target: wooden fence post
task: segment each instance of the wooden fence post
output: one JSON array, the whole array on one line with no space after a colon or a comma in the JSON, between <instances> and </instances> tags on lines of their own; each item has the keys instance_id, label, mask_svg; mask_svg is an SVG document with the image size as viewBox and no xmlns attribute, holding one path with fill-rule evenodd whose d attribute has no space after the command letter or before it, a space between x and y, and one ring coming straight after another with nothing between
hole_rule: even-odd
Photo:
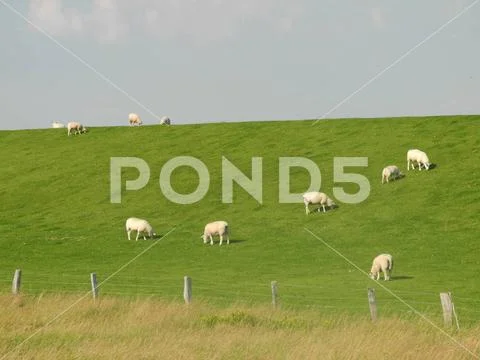
<instances>
[{"instance_id":1,"label":"wooden fence post","mask_svg":"<svg viewBox=\"0 0 480 360\"><path fill-rule=\"evenodd\" d=\"M277 307L278 293L278 285L277 281L272 281L271 284L272 300L272 304L275 309Z\"/></svg>"},{"instance_id":2,"label":"wooden fence post","mask_svg":"<svg viewBox=\"0 0 480 360\"><path fill-rule=\"evenodd\" d=\"M369 305L372 321L376 321L377 319L377 309L375 293L375 289L373 288L368 288L368 299Z\"/></svg>"},{"instance_id":3,"label":"wooden fence post","mask_svg":"<svg viewBox=\"0 0 480 360\"><path fill-rule=\"evenodd\" d=\"M192 280L190 277L186 276L184 276L184 299L186 304L190 304L192 300Z\"/></svg>"},{"instance_id":4,"label":"wooden fence post","mask_svg":"<svg viewBox=\"0 0 480 360\"><path fill-rule=\"evenodd\" d=\"M443 312L444 324L447 328L452 326L452 314L455 318L457 329L459 329L459 325L458 318L456 314L454 304L452 300L452 297L450 292L443 292L445 293L440 293L440 298Z\"/></svg>"},{"instance_id":5,"label":"wooden fence post","mask_svg":"<svg viewBox=\"0 0 480 360\"><path fill-rule=\"evenodd\" d=\"M95 300L98 296L98 292L97 281L96 273L91 273L90 276L92 292L93 297Z\"/></svg>"},{"instance_id":6,"label":"wooden fence post","mask_svg":"<svg viewBox=\"0 0 480 360\"><path fill-rule=\"evenodd\" d=\"M457 329L458 330L460 329L459 324L458 318L456 312L453 300L451 293L449 293L452 303L452 306L453 314L455 318Z\"/></svg>"},{"instance_id":7,"label":"wooden fence post","mask_svg":"<svg viewBox=\"0 0 480 360\"><path fill-rule=\"evenodd\" d=\"M16 269L14 275L12 283L12 293L16 295L19 294L20 290L21 282L21 269Z\"/></svg>"}]
</instances>

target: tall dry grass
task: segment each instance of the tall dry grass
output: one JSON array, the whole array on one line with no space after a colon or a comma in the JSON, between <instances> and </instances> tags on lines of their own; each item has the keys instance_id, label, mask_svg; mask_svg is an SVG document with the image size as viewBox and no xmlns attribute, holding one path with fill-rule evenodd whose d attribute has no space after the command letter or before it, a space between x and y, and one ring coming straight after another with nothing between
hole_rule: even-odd
<instances>
[{"instance_id":1,"label":"tall dry grass","mask_svg":"<svg viewBox=\"0 0 480 360\"><path fill-rule=\"evenodd\" d=\"M0 345L1 359L263 359L470 359L474 356L433 327L418 319L385 318L373 324L368 319L343 315L326 317L316 311L296 311L278 310L262 307L233 306L228 308L215 308L205 304L194 303L189 306L152 299L131 299L103 297L95 302L89 298L82 300L57 320L50 323L53 318L78 300L76 296L50 295L31 297L15 297L4 295L0 297ZM457 332L451 332L450 336L479 357L480 326Z\"/></svg>"}]
</instances>

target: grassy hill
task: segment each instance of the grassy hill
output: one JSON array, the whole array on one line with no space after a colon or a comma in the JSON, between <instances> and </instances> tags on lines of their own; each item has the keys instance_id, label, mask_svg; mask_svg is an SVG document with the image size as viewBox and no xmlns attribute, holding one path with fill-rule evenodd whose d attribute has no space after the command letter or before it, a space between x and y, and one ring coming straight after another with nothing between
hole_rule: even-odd
<instances>
[{"instance_id":1,"label":"grassy hill","mask_svg":"<svg viewBox=\"0 0 480 360\"><path fill-rule=\"evenodd\" d=\"M367 273L374 255L389 251L395 258L393 282L381 283L416 309L436 318L440 316L439 291L452 291L461 322L468 323L480 320L479 239L480 117L469 116L349 120L237 123L225 123L163 127L157 126L92 128L86 135L67 137L65 129L54 129L0 132L2 170L0 174L0 284L2 293L9 292L14 269L21 268L23 272L23 292L34 294L45 292L85 292L89 290L89 273L96 272L100 282L112 275L100 288L100 295L151 296L181 300L183 275L193 277L193 297L221 305L237 302L263 304L270 302L270 281L278 280L281 305L285 307L309 307L331 313L367 313L366 288L376 288L380 316L387 313L412 313L409 308L328 247L332 247ZM295 156L305 157L315 162L321 170L323 191L333 197L333 186L342 186L351 194L358 190L357 185L333 183L333 157L368 157L368 166L346 169L368 177L371 187L369 198L358 204L339 203L339 209L306 216L303 203L281 205L278 200L278 158ZM159 175L163 165L172 158L185 155L199 158L209 170L210 190L201 201L188 205L174 204L164 196L159 185ZM152 171L149 183L139 191L122 191L122 204L110 203L110 157L139 157L146 161ZM240 187L235 186L233 204L222 204L222 159L223 155L250 177L252 157L261 157L263 166L263 203L259 203ZM169 235L154 241L127 241L124 220L131 215L149 219L159 235ZM222 218L230 223L232 243L223 247L204 245L200 237L205 223ZM172 173L172 186L178 193L191 193L198 185L198 177L191 168L181 167ZM406 171L406 150L417 147L427 152L436 167L430 171ZM307 171L293 167L290 178L292 192L304 192L310 183ZM402 180L381 185L381 169L388 164L397 164L406 175ZM135 169L124 169L123 179L135 179L138 173ZM321 238L328 246L311 234Z\"/></svg>"}]
</instances>

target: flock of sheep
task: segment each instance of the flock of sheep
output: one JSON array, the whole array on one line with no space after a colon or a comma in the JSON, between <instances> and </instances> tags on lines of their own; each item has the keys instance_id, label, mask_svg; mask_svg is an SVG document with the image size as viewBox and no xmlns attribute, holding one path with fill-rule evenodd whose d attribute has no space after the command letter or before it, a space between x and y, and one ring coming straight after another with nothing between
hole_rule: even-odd
<instances>
[{"instance_id":1,"label":"flock of sheep","mask_svg":"<svg viewBox=\"0 0 480 360\"><path fill-rule=\"evenodd\" d=\"M139 126L143 124L143 123L140 118L136 113L130 113L128 117L130 126ZM160 120L160 125L170 125L171 123L171 121L169 117L167 116L163 116Z\"/></svg>"},{"instance_id":2,"label":"flock of sheep","mask_svg":"<svg viewBox=\"0 0 480 360\"><path fill-rule=\"evenodd\" d=\"M390 280L391 273L393 269L393 257L389 254L380 254L374 258L369 275L373 280L379 280L382 272L385 281ZM213 236L218 235L220 240L219 245L222 245L224 237L229 245L229 226L227 222L223 221L215 221L205 225L203 234L201 237L206 244L210 239L210 245L213 245ZM324 192L308 192L303 194L305 209L307 216L311 211L308 205L319 205L318 211L322 208L323 212L326 212L326 206L330 209L335 208L336 204ZM145 219L129 218L126 222L126 229L129 241L131 239L130 235L131 231L137 231L136 241L142 233L144 240L146 240L145 233L151 238L156 235L151 225ZM412 149L407 152L407 170L414 169L416 164L420 171L424 168L429 171L431 164L426 153L417 149ZM397 179L403 176L397 165L388 165L382 171L382 184L390 180Z\"/></svg>"},{"instance_id":3,"label":"flock of sheep","mask_svg":"<svg viewBox=\"0 0 480 360\"><path fill-rule=\"evenodd\" d=\"M228 245L230 243L229 234L229 227L227 222L223 221L216 221L209 223L205 226L203 235L201 236L206 244L210 239L210 244L213 245L213 236L218 235L220 239L220 245L222 245L225 236ZM141 233L143 237L146 241L146 235L152 239L156 234L153 228L147 220L132 217L127 219L125 224L128 240L131 240L131 231L137 231L136 240L137 242ZM77 122L69 122L67 125L67 135L85 133L87 130L85 126ZM135 113L130 113L128 116L129 126L139 126L143 124L141 118ZM171 119L167 116L163 116L160 120L160 125L171 125ZM63 128L66 126L59 122L55 121L51 124L53 128Z\"/></svg>"},{"instance_id":4,"label":"flock of sheep","mask_svg":"<svg viewBox=\"0 0 480 360\"><path fill-rule=\"evenodd\" d=\"M207 224L204 228L204 233L200 236L206 244L210 239L210 245L213 245L213 236L218 235L220 239L219 245L222 245L224 237L225 237L228 245L230 243L229 234L229 226L227 222L223 221L215 221ZM147 220L131 217L126 220L125 226L127 234L128 240L131 240L131 231L137 231L136 240L137 242L141 233L146 241L146 234L152 239L156 234L153 228Z\"/></svg>"},{"instance_id":5,"label":"flock of sheep","mask_svg":"<svg viewBox=\"0 0 480 360\"><path fill-rule=\"evenodd\" d=\"M87 132L87 128L80 123L76 122L68 122L67 127L67 135L69 136L72 134L79 134ZM130 113L128 116L129 126L139 126L143 124L143 123L139 116L135 113ZM171 125L171 119L167 116L163 116L160 120L160 125ZM52 124L52 128L65 128L65 126L62 122L54 121Z\"/></svg>"},{"instance_id":6,"label":"flock of sheep","mask_svg":"<svg viewBox=\"0 0 480 360\"><path fill-rule=\"evenodd\" d=\"M389 281L393 267L393 257L389 254L381 254L374 258L371 269L369 274L372 279L379 280L381 272L383 272L385 281ZM426 153L418 149L412 149L407 151L407 171L409 171L411 166L412 170L415 169L415 163L418 167L420 172L424 166L425 170L429 170L431 166L430 161ZM395 179L399 178L403 175L397 166L393 165L389 165L382 170L382 185L384 181L389 182L389 178Z\"/></svg>"},{"instance_id":7,"label":"flock of sheep","mask_svg":"<svg viewBox=\"0 0 480 360\"><path fill-rule=\"evenodd\" d=\"M382 272L385 281L390 280L391 273L393 269L393 257L389 254L380 254L374 258L369 275L373 280L379 280ZM206 225L202 237L205 244L210 240L210 245L213 245L213 236L218 235L220 239L219 245L222 245L224 237L229 245L229 227L227 222L223 221L214 221ZM307 216L311 211L308 205L319 205L318 211L322 208L323 212L326 212L326 206L330 209L336 207L335 202L324 193L315 191L302 194ZM152 238L155 234L153 228L145 219L129 218L126 222L126 229L129 241L131 231L137 231L136 241L138 240L139 234L142 233L145 241L146 239L145 234ZM420 171L424 168L429 171L431 164L426 153L417 149L412 149L407 152L407 170L414 169L416 164ZM382 184L392 179L397 179L403 176L397 165L389 165L383 169L381 178Z\"/></svg>"},{"instance_id":8,"label":"flock of sheep","mask_svg":"<svg viewBox=\"0 0 480 360\"><path fill-rule=\"evenodd\" d=\"M384 275L384 280L389 280L393 267L393 257L389 254L381 254L374 258L370 272L370 276L372 279L379 280L382 271ZM336 205L324 192L308 192L303 195L305 210L307 215L311 212L309 208L310 204L315 205L319 205L318 211L322 208L324 213L326 211L326 207L331 208L337 207ZM420 172L424 168L429 171L431 165L430 161L426 153L417 149L412 149L407 152L407 170L414 169L416 164ZM397 179L403 176L403 175L397 165L390 165L383 168L381 178L382 184L391 180Z\"/></svg>"},{"instance_id":9,"label":"flock of sheep","mask_svg":"<svg viewBox=\"0 0 480 360\"><path fill-rule=\"evenodd\" d=\"M389 254L380 254L374 258L371 269L369 274L372 279L379 280L382 272L386 281L390 279L390 276L393 269L393 257ZM227 222L223 221L215 221L205 225L204 232L201 236L205 244L210 240L210 245L213 245L213 236L218 235L220 240L219 244L221 246L225 237L228 245L230 241L229 236L229 227ZM127 219L125 224L128 240L131 240L131 232L136 230L136 242L141 234L146 241L146 234L152 239L156 234L154 230L147 220L132 217ZM337 206L334 201L322 192L312 191L303 194L303 199L307 216L311 212L308 205L319 205L318 211L322 208L323 212L326 212L326 207L332 209ZM414 169L417 164L419 172L424 168L429 171L431 165L430 161L426 153L417 149L412 149L407 151L407 170ZM391 180L395 180L403 176L397 165L388 165L382 169L381 180L382 184ZM82 124L75 122L69 122L67 125L67 134L80 134L88 131ZM130 126L139 126L143 124L138 114L130 113L128 117ZM170 125L171 121L169 117L163 116L160 121L160 125ZM52 128L62 128L66 126L58 122L52 122Z\"/></svg>"}]
</instances>

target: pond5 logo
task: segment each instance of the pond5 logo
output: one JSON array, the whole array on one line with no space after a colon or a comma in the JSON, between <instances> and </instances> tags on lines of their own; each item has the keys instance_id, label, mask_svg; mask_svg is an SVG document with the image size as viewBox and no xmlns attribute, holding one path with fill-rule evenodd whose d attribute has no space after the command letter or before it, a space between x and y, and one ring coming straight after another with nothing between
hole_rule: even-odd
<instances>
[{"instance_id":1,"label":"pond5 logo","mask_svg":"<svg viewBox=\"0 0 480 360\"><path fill-rule=\"evenodd\" d=\"M191 204L200 201L208 192L210 184L210 174L206 164L197 158L189 156L177 156L167 161L160 170L159 185L164 196L169 200L178 204ZM263 157L251 157L251 172L250 177L246 175L224 156L222 156L222 203L233 203L233 183L236 183L259 203L263 204L263 174L262 169ZM333 182L338 183L353 183L359 186L359 190L353 194L346 193L341 185L333 187L333 194L336 199L344 203L354 204L359 203L367 199L370 193L370 184L368 179L362 174L351 172L345 172L345 167L368 167L368 157L333 157ZM278 199L279 203L303 203L302 193L290 193L290 169L296 167L305 168L310 176L310 185L305 191L318 191L321 186L321 173L316 163L306 157L278 157ZM137 191L146 186L150 180L151 171L147 161L137 157L110 157L110 203L122 203L122 169L128 167L137 169L139 174L135 180L125 180L125 191ZM192 193L184 194L176 192L171 185L171 177L174 170L186 166L196 170L199 180L197 188Z\"/></svg>"}]
</instances>

